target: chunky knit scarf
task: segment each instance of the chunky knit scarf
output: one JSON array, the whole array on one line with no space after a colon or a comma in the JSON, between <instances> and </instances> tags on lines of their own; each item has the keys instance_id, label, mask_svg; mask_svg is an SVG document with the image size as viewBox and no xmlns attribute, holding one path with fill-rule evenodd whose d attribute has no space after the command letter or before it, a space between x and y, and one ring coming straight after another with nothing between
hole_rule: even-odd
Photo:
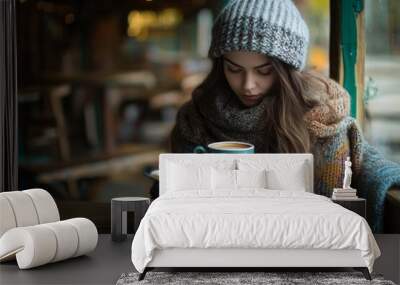
<instances>
[{"instance_id":1,"label":"chunky knit scarf","mask_svg":"<svg viewBox=\"0 0 400 285\"><path fill-rule=\"evenodd\" d=\"M312 149L315 167L314 189L315 193L327 196L331 196L333 188L341 187L344 174L344 162L347 156L351 157L352 162L353 178L352 187L358 188L358 195L367 199L367 217L373 231L378 232L383 231L383 216L385 196L388 189L395 185L400 185L400 166L395 163L385 160L382 155L367 143L363 137L354 119L348 116L349 112L349 95L340 85L330 79L326 79L309 87L308 92L316 92L322 98L326 98L328 103L316 106L305 115L304 119L314 142ZM264 120L265 104L268 104L268 96L256 107L247 108L242 105L235 95L223 90L216 90L212 93L207 94L198 89L193 95L191 100L183 106L178 113L176 124L171 134L170 147L172 152L181 153L191 153L196 145L206 145L213 142L228 140L243 141L251 143L255 146L256 153L268 152L265 143L268 139L268 134L265 129Z\"/></svg>"}]
</instances>

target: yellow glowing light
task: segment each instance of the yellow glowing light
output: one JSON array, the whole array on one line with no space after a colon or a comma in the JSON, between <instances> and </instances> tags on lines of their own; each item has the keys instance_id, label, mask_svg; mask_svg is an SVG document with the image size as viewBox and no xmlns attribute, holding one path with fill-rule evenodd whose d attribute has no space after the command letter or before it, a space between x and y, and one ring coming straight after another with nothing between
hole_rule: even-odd
<instances>
[{"instance_id":1,"label":"yellow glowing light","mask_svg":"<svg viewBox=\"0 0 400 285\"><path fill-rule=\"evenodd\" d=\"M329 61L327 52L324 48L316 46L312 47L311 46L309 60L309 65L314 68L318 71L323 71L327 69L328 67L328 61Z\"/></svg>"},{"instance_id":2,"label":"yellow glowing light","mask_svg":"<svg viewBox=\"0 0 400 285\"><path fill-rule=\"evenodd\" d=\"M128 27L127 32L128 36L137 38L143 40L147 38L149 34L149 29L169 29L174 27L179 24L182 20L182 15L178 10L174 9L166 9L157 14L153 11L139 11L135 10L130 12L128 16Z\"/></svg>"}]
</instances>

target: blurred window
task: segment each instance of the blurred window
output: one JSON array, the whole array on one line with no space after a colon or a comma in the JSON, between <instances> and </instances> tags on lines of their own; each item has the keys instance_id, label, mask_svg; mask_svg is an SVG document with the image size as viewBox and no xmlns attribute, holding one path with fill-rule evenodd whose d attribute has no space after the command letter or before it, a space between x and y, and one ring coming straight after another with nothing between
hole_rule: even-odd
<instances>
[{"instance_id":1,"label":"blurred window","mask_svg":"<svg viewBox=\"0 0 400 285\"><path fill-rule=\"evenodd\" d=\"M19 184L21 188L44 187L59 201L84 201L109 204L110 198L121 196L148 196L153 181L144 175L149 169L158 167L158 155L169 150L169 135L174 125L177 111L183 103L190 99L191 93L201 82L210 69L210 63L207 56L214 16L221 9L223 1L205 0L185 1L119 1L106 0L97 2L92 0L64 1L53 0L37 1L17 1L18 40L19 160Z\"/></svg>"},{"instance_id":2,"label":"blurred window","mask_svg":"<svg viewBox=\"0 0 400 285\"><path fill-rule=\"evenodd\" d=\"M400 162L400 83L399 79L400 73L400 1L396 0L365 0L366 56L365 68L366 66L365 79L366 87L364 101L366 108L366 118L365 131L369 141L380 149L386 157L396 162Z\"/></svg>"},{"instance_id":3,"label":"blurred window","mask_svg":"<svg viewBox=\"0 0 400 285\"><path fill-rule=\"evenodd\" d=\"M299 9L310 30L310 42L307 67L322 73L327 76L329 75L329 45L330 23L330 19L329 0L294 0L294 2Z\"/></svg>"}]
</instances>

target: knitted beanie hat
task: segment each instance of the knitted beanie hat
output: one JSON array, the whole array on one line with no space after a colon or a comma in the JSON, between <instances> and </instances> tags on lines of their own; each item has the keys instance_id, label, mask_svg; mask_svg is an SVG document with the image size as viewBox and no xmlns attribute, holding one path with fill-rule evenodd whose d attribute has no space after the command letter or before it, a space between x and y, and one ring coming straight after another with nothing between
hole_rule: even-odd
<instances>
[{"instance_id":1,"label":"knitted beanie hat","mask_svg":"<svg viewBox=\"0 0 400 285\"><path fill-rule=\"evenodd\" d=\"M303 69L306 63L308 45L309 41L309 32L307 26L292 0L232 0L221 12L218 16L213 26L211 46L209 52L209 57L214 58L219 57L225 53L232 51L245 51L261 53L277 58L299 70Z\"/></svg>"}]
</instances>

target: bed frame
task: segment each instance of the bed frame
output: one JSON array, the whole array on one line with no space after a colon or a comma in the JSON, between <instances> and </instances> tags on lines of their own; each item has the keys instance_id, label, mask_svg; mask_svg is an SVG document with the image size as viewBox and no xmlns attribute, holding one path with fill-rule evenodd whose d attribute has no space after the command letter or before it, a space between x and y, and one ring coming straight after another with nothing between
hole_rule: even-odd
<instances>
[{"instance_id":1,"label":"bed frame","mask_svg":"<svg viewBox=\"0 0 400 285\"><path fill-rule=\"evenodd\" d=\"M338 268L348 267L362 272L367 281L372 279L359 250L340 250L318 249L281 249L217 248L202 249L194 248L169 248L155 251L152 261L148 264L143 273L139 274L139 280L143 280L147 272L156 268L230 268L236 271L245 271L250 269L259 268ZM307 191L313 192L313 158L312 154L258 154L256 155L245 154L160 154L160 195L165 194L166 172L167 161L182 160L193 160L193 155L196 155L196 161L206 161L211 164L219 160L235 160L236 158L266 160L272 163L279 160L296 161L302 160L306 162L308 166L305 174L308 179L308 184Z\"/></svg>"},{"instance_id":2,"label":"bed frame","mask_svg":"<svg viewBox=\"0 0 400 285\"><path fill-rule=\"evenodd\" d=\"M240 271L246 271L246 269L263 268L328 268L349 267L362 272L367 281L372 279L359 250L331 250L309 249L239 249L235 248L217 249L170 248L172 249L156 250L154 253L153 259L139 276L139 280L143 280L147 272L156 268L231 268Z\"/></svg>"}]
</instances>

